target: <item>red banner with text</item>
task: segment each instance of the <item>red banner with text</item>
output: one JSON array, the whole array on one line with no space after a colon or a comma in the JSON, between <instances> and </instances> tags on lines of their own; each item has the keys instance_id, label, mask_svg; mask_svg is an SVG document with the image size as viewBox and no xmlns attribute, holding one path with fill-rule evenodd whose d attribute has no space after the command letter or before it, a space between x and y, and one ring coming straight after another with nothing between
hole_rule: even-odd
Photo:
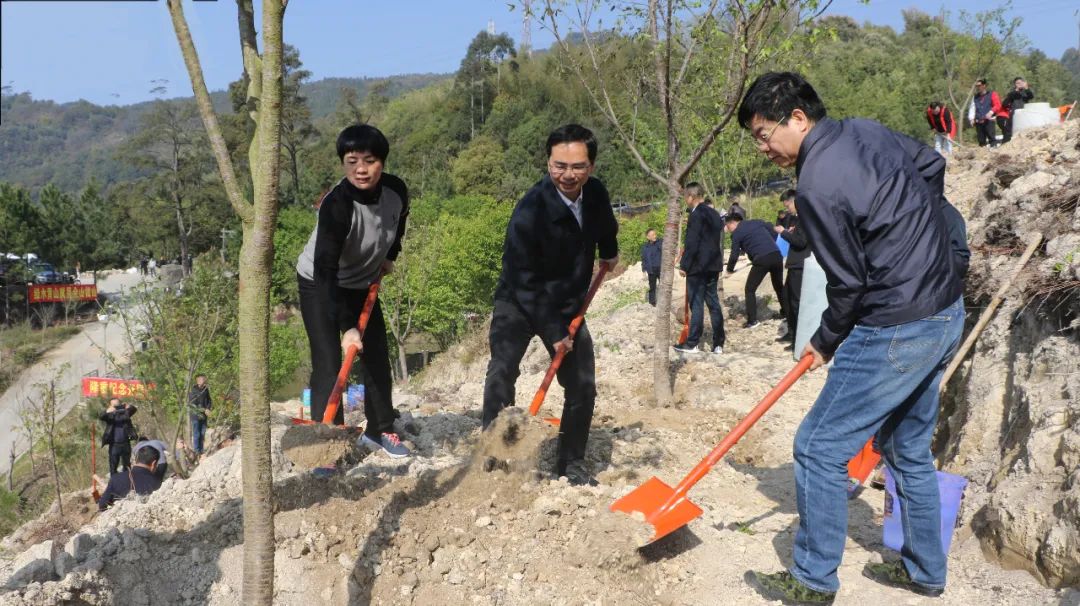
<instances>
[{"instance_id":1,"label":"red banner with text","mask_svg":"<svg viewBox=\"0 0 1080 606\"><path fill-rule=\"evenodd\" d=\"M96 284L75 284L71 285L30 285L28 295L30 303L90 301L95 301L98 295Z\"/></svg>"},{"instance_id":2,"label":"red banner with text","mask_svg":"<svg viewBox=\"0 0 1080 606\"><path fill-rule=\"evenodd\" d=\"M147 389L153 389L153 384L147 385L139 380L135 380L95 377L83 377L82 382L82 397L111 397L124 398L128 397L140 399L145 397Z\"/></svg>"}]
</instances>

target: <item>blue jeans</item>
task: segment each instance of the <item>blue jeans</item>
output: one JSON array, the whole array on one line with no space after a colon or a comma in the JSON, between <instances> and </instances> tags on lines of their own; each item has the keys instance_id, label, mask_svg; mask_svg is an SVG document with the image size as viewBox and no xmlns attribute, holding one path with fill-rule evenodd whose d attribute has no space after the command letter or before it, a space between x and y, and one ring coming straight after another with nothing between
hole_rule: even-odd
<instances>
[{"instance_id":1,"label":"blue jeans","mask_svg":"<svg viewBox=\"0 0 1080 606\"><path fill-rule=\"evenodd\" d=\"M193 448L196 453L202 455L204 448L204 441L207 425L206 419L192 415L190 418L192 429L192 434Z\"/></svg>"},{"instance_id":2,"label":"blue jeans","mask_svg":"<svg viewBox=\"0 0 1080 606\"><path fill-rule=\"evenodd\" d=\"M941 547L939 495L931 444L938 413L938 388L943 371L957 350L965 319L962 298L939 312L913 322L885 327L857 325L837 351L825 385L797 432L794 444L794 466L799 525L794 544L791 574L804 584L819 591L836 591L839 587L837 572L844 550L847 525L847 463L875 434L885 461L895 479L901 507L904 542L901 557L912 579L923 587L944 588L946 580L946 559Z\"/></svg>"},{"instance_id":3,"label":"blue jeans","mask_svg":"<svg viewBox=\"0 0 1080 606\"><path fill-rule=\"evenodd\" d=\"M702 337L704 320L704 306L708 306L712 325L713 347L723 347L725 340L722 312L717 292L719 272L707 272L698 274L687 275L687 286L691 316L688 336L685 344L690 347L696 347Z\"/></svg>"}]
</instances>

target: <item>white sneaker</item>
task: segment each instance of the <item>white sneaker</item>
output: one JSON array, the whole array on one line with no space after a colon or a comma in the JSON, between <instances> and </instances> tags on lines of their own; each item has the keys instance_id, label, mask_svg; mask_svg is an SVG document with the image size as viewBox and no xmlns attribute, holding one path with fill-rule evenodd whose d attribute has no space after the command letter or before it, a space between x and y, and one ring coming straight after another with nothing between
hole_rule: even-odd
<instances>
[{"instance_id":1,"label":"white sneaker","mask_svg":"<svg viewBox=\"0 0 1080 606\"><path fill-rule=\"evenodd\" d=\"M717 346L713 348L711 353L719 355L723 353L723 350L721 346Z\"/></svg>"}]
</instances>

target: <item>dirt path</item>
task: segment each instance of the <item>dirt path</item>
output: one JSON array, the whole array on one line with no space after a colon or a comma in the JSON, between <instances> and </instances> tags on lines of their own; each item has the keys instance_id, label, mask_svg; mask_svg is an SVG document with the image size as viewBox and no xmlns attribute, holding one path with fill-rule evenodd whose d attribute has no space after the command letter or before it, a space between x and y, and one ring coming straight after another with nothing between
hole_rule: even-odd
<instances>
[{"instance_id":1,"label":"dirt path","mask_svg":"<svg viewBox=\"0 0 1080 606\"><path fill-rule=\"evenodd\" d=\"M56 376L56 372L64 363L69 365L59 379L58 388L64 391L60 411L65 415L81 401L81 378L88 373L105 373L105 357L103 352L106 345L111 357L123 359L128 353L124 337L124 329L119 321L114 320L107 323L95 322L84 325L81 332L61 344L46 354L40 361L23 371L0 398L0 473L6 473L10 465L9 454L14 446L17 456L27 448L28 443L19 427L18 413L24 405L27 398L37 396L35 385ZM141 280L139 275L116 272L98 280L99 291L113 301L119 301L124 292L138 285Z\"/></svg>"}]
</instances>

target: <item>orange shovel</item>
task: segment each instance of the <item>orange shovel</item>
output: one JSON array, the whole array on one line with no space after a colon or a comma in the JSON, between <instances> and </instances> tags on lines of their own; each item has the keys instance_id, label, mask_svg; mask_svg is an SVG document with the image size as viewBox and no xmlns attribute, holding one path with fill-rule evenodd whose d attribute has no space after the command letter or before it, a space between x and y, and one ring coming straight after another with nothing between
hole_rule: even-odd
<instances>
[{"instance_id":1,"label":"orange shovel","mask_svg":"<svg viewBox=\"0 0 1080 606\"><path fill-rule=\"evenodd\" d=\"M781 380L713 450L673 489L655 476L633 491L613 503L609 509L626 513L639 512L643 513L647 522L653 526L654 534L649 543L653 542L679 529L704 512L687 498L687 492L708 473L711 469L771 407L810 367L814 357L807 354Z\"/></svg>"},{"instance_id":2,"label":"orange shovel","mask_svg":"<svg viewBox=\"0 0 1080 606\"><path fill-rule=\"evenodd\" d=\"M857 488L865 482L881 460L881 455L874 447L874 441L872 436L858 454L848 462L848 472L849 480L848 489L849 497L853 497Z\"/></svg>"},{"instance_id":3,"label":"orange shovel","mask_svg":"<svg viewBox=\"0 0 1080 606\"><path fill-rule=\"evenodd\" d=\"M547 391L567 353L565 349L556 345L556 352L540 386L531 403L529 411L531 416L536 416L546 396ZM589 306L608 270L607 264L601 262L599 270L595 276L586 295L580 311L573 319L568 329L568 335L572 342L584 320L584 316ZM560 424L560 419L553 417L548 417L543 420L556 426Z\"/></svg>"},{"instance_id":4,"label":"orange shovel","mask_svg":"<svg viewBox=\"0 0 1080 606\"><path fill-rule=\"evenodd\" d=\"M91 455L91 493L92 497L95 502L99 500L101 496L96 479L96 446L93 426L90 426L89 431L90 435Z\"/></svg>"},{"instance_id":5,"label":"orange shovel","mask_svg":"<svg viewBox=\"0 0 1080 606\"><path fill-rule=\"evenodd\" d=\"M335 384L327 402L322 421L323 424L332 425L339 407L342 394L345 388L352 365L359 350L356 346L350 346L347 350ZM383 273L381 271L373 283L369 286L368 293L357 324L357 329L362 340L377 297ZM293 425L304 425L318 423L313 419L303 419L301 414L301 418L292 418Z\"/></svg>"}]
</instances>

